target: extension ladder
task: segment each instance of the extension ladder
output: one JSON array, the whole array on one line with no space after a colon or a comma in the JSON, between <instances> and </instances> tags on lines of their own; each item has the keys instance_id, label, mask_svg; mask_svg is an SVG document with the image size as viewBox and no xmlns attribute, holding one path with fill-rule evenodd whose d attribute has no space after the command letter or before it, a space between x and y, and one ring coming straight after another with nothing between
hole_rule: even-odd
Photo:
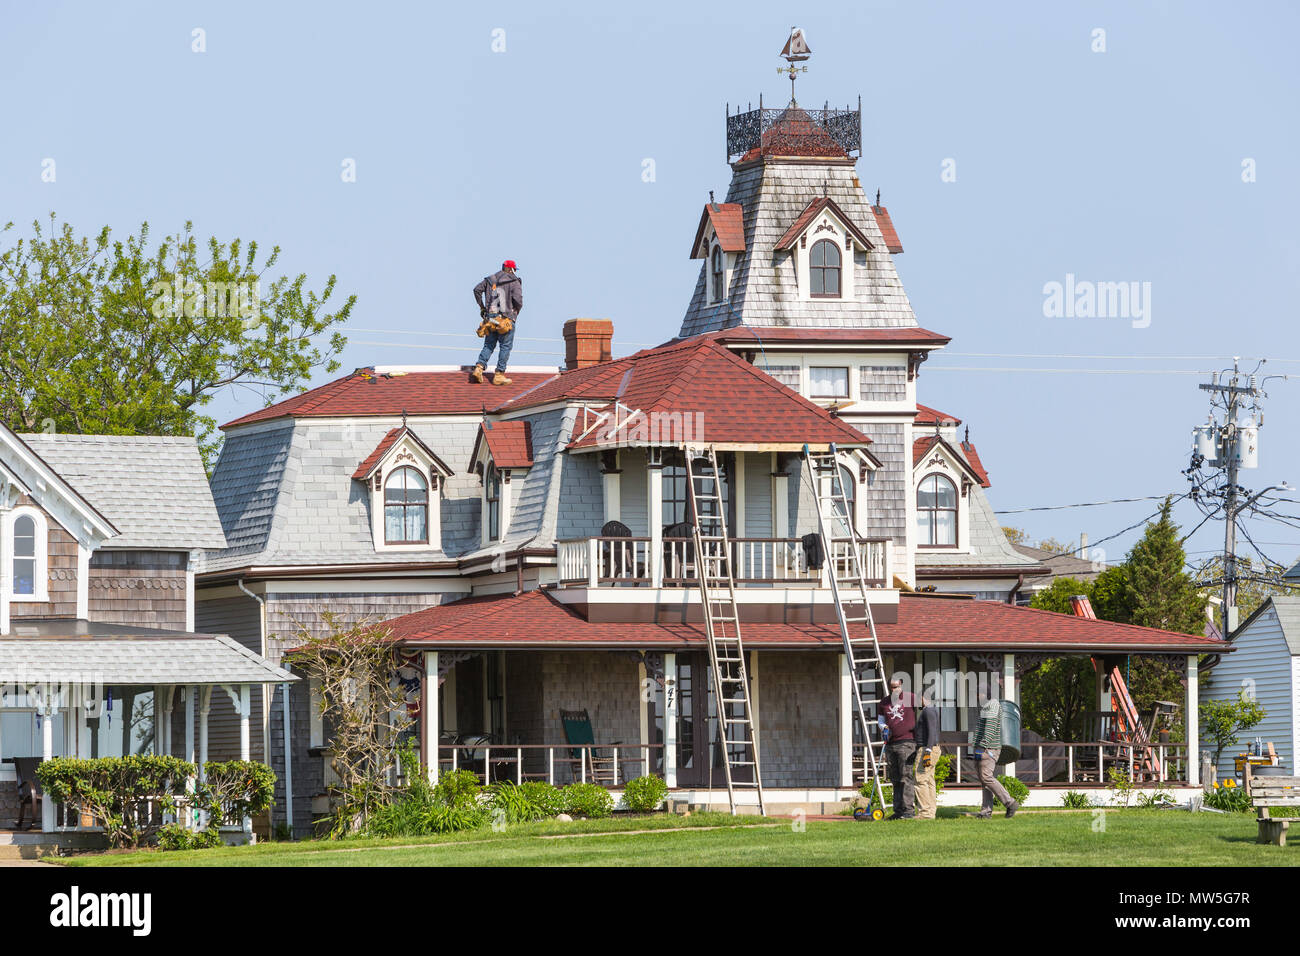
<instances>
[{"instance_id":1,"label":"extension ladder","mask_svg":"<svg viewBox=\"0 0 1300 956\"><path fill-rule=\"evenodd\" d=\"M1134 700L1121 674L1121 669L1118 665L1111 668L1109 675L1113 699L1116 704L1117 737L1130 745L1135 749L1133 763L1135 775L1157 781L1162 778L1160 761L1153 748L1146 728L1142 723Z\"/></svg>"},{"instance_id":2,"label":"extension ladder","mask_svg":"<svg viewBox=\"0 0 1300 956\"><path fill-rule=\"evenodd\" d=\"M874 806L883 810L882 770L885 743L876 723L867 719L867 707L874 708L887 692L883 661L871 611L861 544L856 533L854 520L841 478L837 450L833 443L825 453L812 452L806 443L803 451L807 474L817 501L818 530L822 544L824 565L829 580L853 691L852 701L864 752L864 781L874 792ZM841 591L842 587L850 590L847 600ZM842 552L836 551L836 545L846 545Z\"/></svg>"},{"instance_id":3,"label":"extension ladder","mask_svg":"<svg viewBox=\"0 0 1300 956\"><path fill-rule=\"evenodd\" d=\"M737 789L752 789L756 794L759 814L766 815L754 730L752 705L740 625L722 490L722 479L714 446L685 449L688 494L691 506L696 571L700 592L719 727L719 733L731 813L737 815Z\"/></svg>"}]
</instances>

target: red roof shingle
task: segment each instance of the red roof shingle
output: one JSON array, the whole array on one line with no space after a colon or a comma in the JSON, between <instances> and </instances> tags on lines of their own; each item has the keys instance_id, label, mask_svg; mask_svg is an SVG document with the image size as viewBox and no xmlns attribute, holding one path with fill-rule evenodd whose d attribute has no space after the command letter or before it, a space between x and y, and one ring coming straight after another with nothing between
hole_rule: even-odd
<instances>
[{"instance_id":1,"label":"red roof shingle","mask_svg":"<svg viewBox=\"0 0 1300 956\"><path fill-rule=\"evenodd\" d=\"M961 424L961 420L956 417L927 406L917 403L918 414L914 420L914 424L931 426L942 425L956 426Z\"/></svg>"},{"instance_id":2,"label":"red roof shingle","mask_svg":"<svg viewBox=\"0 0 1300 956\"><path fill-rule=\"evenodd\" d=\"M874 247L860 229L830 197L819 197L811 200L774 247L780 252L791 248L798 239L809 227L814 219L823 211L829 209L848 229L863 248L870 250Z\"/></svg>"},{"instance_id":3,"label":"red roof shingle","mask_svg":"<svg viewBox=\"0 0 1300 956\"><path fill-rule=\"evenodd\" d=\"M404 411L412 415L472 413L497 404L553 377L555 373L537 372L512 372L513 385L507 386L478 385L469 379L467 371L448 371L375 374L366 369L352 374L223 424L223 429L284 417L339 417L400 416Z\"/></svg>"},{"instance_id":4,"label":"red roof shingle","mask_svg":"<svg viewBox=\"0 0 1300 956\"><path fill-rule=\"evenodd\" d=\"M1221 652L1229 648L1222 640L1093 619L961 597L902 594L896 623L876 624L880 642L885 647L1020 648L1186 652ZM558 601L549 590L532 590L520 595L472 597L385 621L392 640L429 647L471 645L576 647L583 646L684 647L705 645L702 625L631 622L592 622ZM838 648L842 645L838 629L831 625L764 623L742 624L743 639L752 647Z\"/></svg>"},{"instance_id":5,"label":"red roof shingle","mask_svg":"<svg viewBox=\"0 0 1300 956\"><path fill-rule=\"evenodd\" d=\"M481 423L471 462L478 460L481 443L485 442L492 461L497 468L529 468L534 464L530 423L523 421L499 421Z\"/></svg>"},{"instance_id":6,"label":"red roof shingle","mask_svg":"<svg viewBox=\"0 0 1300 956\"><path fill-rule=\"evenodd\" d=\"M888 250L892 254L898 254L904 251L891 218L886 208L880 205L872 205L872 210Z\"/></svg>"},{"instance_id":7,"label":"red roof shingle","mask_svg":"<svg viewBox=\"0 0 1300 956\"><path fill-rule=\"evenodd\" d=\"M704 208L697 230L690 258L705 258L701 247L707 224L711 224L723 251L729 253L745 252L745 244L742 206L734 203L707 203Z\"/></svg>"}]
</instances>

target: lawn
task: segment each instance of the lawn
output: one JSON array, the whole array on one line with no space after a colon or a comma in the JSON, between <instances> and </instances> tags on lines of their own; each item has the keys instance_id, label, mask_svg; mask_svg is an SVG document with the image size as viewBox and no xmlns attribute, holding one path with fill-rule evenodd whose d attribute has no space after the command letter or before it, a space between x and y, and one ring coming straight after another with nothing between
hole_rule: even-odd
<instances>
[{"instance_id":1,"label":"lawn","mask_svg":"<svg viewBox=\"0 0 1300 956\"><path fill-rule=\"evenodd\" d=\"M664 816L518 825L498 834L489 830L435 837L377 840L313 841L183 852L147 851L76 856L59 861L70 866L552 866L828 865L1231 866L1300 865L1300 848L1257 845L1254 815L1191 814L1175 811L1137 810L1111 811L1099 819L1090 812L1023 812L1014 819L975 820L945 809L939 820L868 823L808 821L801 830L788 819L761 821L718 814L699 814L686 818Z\"/></svg>"}]
</instances>

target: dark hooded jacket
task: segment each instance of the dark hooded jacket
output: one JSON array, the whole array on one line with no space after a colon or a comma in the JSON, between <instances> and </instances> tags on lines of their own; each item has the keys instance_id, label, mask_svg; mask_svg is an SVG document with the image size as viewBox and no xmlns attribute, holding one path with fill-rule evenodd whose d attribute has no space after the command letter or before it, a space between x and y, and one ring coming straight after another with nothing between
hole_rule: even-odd
<instances>
[{"instance_id":1,"label":"dark hooded jacket","mask_svg":"<svg viewBox=\"0 0 1300 956\"><path fill-rule=\"evenodd\" d=\"M502 270L486 278L473 288L475 300L481 310L485 310L489 316L504 315L516 321L523 305L522 282L518 275L506 270Z\"/></svg>"}]
</instances>

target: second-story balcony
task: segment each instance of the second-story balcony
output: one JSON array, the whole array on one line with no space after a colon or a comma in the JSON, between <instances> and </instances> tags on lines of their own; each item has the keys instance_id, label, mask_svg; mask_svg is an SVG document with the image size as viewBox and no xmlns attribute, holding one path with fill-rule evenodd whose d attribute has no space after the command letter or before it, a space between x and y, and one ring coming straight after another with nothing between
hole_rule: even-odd
<instances>
[{"instance_id":1,"label":"second-story balcony","mask_svg":"<svg viewBox=\"0 0 1300 956\"><path fill-rule=\"evenodd\" d=\"M687 537L594 537L556 541L559 587L610 587L693 588L698 586L694 540ZM733 537L727 541L736 586L751 588L778 587L829 588L832 570L841 580L851 574L850 541L843 539L833 540L820 562L814 546L811 554L804 538ZM890 566L891 540L880 538L859 538L868 588L889 588L893 576Z\"/></svg>"}]
</instances>

